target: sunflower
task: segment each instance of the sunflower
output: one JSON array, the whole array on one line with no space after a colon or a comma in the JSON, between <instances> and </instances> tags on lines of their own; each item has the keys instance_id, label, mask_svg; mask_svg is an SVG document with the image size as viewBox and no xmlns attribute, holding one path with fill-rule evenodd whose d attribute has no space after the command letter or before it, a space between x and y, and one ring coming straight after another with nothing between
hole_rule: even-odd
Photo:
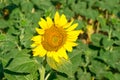
<instances>
[{"instance_id":1,"label":"sunflower","mask_svg":"<svg viewBox=\"0 0 120 80\"><path fill-rule=\"evenodd\" d=\"M32 39L33 43L31 46L33 47L33 56L38 56L42 57L46 56L46 58L52 58L55 62L60 63L61 58L67 60L69 59L67 55L66 51L71 52L72 52L74 46L77 46L77 43L74 42L77 40L79 34L84 32L81 30L74 30L78 25L78 23L72 24L74 20L72 18L71 21L67 21L66 16L63 14L60 16L58 12L56 12L54 17L54 21L49 17L48 17L45 19L41 18L39 22L37 23L39 24L41 28L36 28L36 30L38 34L38 35L33 37Z\"/></svg>"}]
</instances>

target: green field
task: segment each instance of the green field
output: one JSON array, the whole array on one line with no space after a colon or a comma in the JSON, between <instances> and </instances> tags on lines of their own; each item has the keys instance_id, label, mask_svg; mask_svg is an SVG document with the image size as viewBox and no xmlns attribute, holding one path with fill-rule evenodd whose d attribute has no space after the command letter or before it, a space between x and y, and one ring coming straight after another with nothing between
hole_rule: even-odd
<instances>
[{"instance_id":1,"label":"green field","mask_svg":"<svg viewBox=\"0 0 120 80\"><path fill-rule=\"evenodd\" d=\"M0 0L0 80L120 80L120 0ZM63 44L67 42L68 35L71 35L74 43L70 45L71 46L67 45L65 52L68 54L65 56L62 51L55 57L56 53L63 45ZM44 49L39 48L34 51L39 52L39 54L34 52L31 46L35 40L38 46L39 39L30 40L35 36L39 35L43 36L39 45L43 45ZM44 23L49 24L53 24L52 23L48 23L52 20L54 25L52 28L45 29L43 34L41 30L40 32L36 32L36 28L42 29L39 27L46 27ZM74 26L68 29L66 28L63 29L64 24L70 23L73 19L74 20L72 24L78 24L78 27ZM57 11L63 18L59 19L54 19ZM81 33L77 33L73 34L73 32L69 33L69 30L73 30L71 29L75 29L75 31L82 31ZM51 56L51 54L46 53L51 52L54 51L55 55L53 52L51 59L47 58ZM48 52L44 53L47 55L42 54L45 49ZM40 22L42 17L43 21L44 22ZM58 26L63 26L59 28ZM49 17L52 19L46 18ZM68 55L68 59L66 58ZM60 17L55 17L58 18ZM66 21L67 18L67 23Z\"/></svg>"}]
</instances>

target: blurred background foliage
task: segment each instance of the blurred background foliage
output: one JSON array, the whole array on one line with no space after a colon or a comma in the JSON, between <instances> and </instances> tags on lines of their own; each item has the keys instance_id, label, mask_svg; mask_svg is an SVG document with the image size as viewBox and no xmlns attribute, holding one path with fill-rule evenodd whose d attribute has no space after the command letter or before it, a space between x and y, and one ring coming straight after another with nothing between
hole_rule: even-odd
<instances>
[{"instance_id":1,"label":"blurred background foliage","mask_svg":"<svg viewBox=\"0 0 120 80\"><path fill-rule=\"evenodd\" d=\"M38 57L33 57L31 53L31 37L36 34L35 28L39 26L38 23L41 17L46 18L44 17L49 16L53 18L56 11L59 11L62 15L62 13L66 15L68 20L72 18L76 19L75 20L74 22L78 22L79 24L78 28L76 29L80 29L84 30L84 34L80 35L77 41L79 45L72 50L74 51L68 54L72 63L72 64L64 66L62 70L60 70L56 71L52 69L47 65L46 67L45 78L48 80L120 80L120 0L0 0L0 80L40 80L40 75L39 68L42 63L43 59Z\"/></svg>"}]
</instances>

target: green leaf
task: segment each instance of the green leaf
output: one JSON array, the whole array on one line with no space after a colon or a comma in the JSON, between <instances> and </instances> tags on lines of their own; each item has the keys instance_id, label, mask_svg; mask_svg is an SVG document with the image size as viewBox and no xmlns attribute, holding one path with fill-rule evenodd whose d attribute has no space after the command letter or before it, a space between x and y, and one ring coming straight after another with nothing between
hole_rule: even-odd
<instances>
[{"instance_id":1,"label":"green leaf","mask_svg":"<svg viewBox=\"0 0 120 80\"><path fill-rule=\"evenodd\" d=\"M58 74L55 76L58 78L53 80L68 80L68 77L67 79L64 75L60 75Z\"/></svg>"},{"instance_id":2,"label":"green leaf","mask_svg":"<svg viewBox=\"0 0 120 80\"><path fill-rule=\"evenodd\" d=\"M119 56L120 56L119 52L119 48L115 49L117 50L113 49L112 51L107 50L109 51L105 51L101 50L100 53L101 54L99 58L103 60L105 62L110 66L114 68L117 68L120 72L120 68L118 67L120 67L119 62Z\"/></svg>"},{"instance_id":3,"label":"green leaf","mask_svg":"<svg viewBox=\"0 0 120 80\"><path fill-rule=\"evenodd\" d=\"M115 78L115 80L120 80L120 74L119 73L115 73L117 74L114 74Z\"/></svg>"},{"instance_id":4,"label":"green leaf","mask_svg":"<svg viewBox=\"0 0 120 80\"><path fill-rule=\"evenodd\" d=\"M98 46L98 48L101 44L101 41L104 36L104 35L96 33L97 34L93 34L91 37L91 38L93 45Z\"/></svg>"},{"instance_id":5,"label":"green leaf","mask_svg":"<svg viewBox=\"0 0 120 80\"><path fill-rule=\"evenodd\" d=\"M47 57L47 62L51 68L52 68L60 72L65 73L70 77L74 77L72 75L72 65L70 61L63 58L60 59L60 63L59 63L54 60L52 59L54 58Z\"/></svg>"},{"instance_id":6,"label":"green leaf","mask_svg":"<svg viewBox=\"0 0 120 80\"><path fill-rule=\"evenodd\" d=\"M9 26L9 22L4 20L5 19L0 19L0 29L3 29L8 27Z\"/></svg>"},{"instance_id":7,"label":"green leaf","mask_svg":"<svg viewBox=\"0 0 120 80\"><path fill-rule=\"evenodd\" d=\"M6 41L6 35L4 34L0 34L0 41Z\"/></svg>"},{"instance_id":8,"label":"green leaf","mask_svg":"<svg viewBox=\"0 0 120 80\"><path fill-rule=\"evenodd\" d=\"M111 72L106 72L104 73L103 73L106 78L110 80L116 80L113 73Z\"/></svg>"},{"instance_id":9,"label":"green leaf","mask_svg":"<svg viewBox=\"0 0 120 80\"><path fill-rule=\"evenodd\" d=\"M113 33L113 37L115 37L119 39L120 41L120 33L119 35L120 31L113 31L112 35ZM119 30L118 28L117 30Z\"/></svg>"},{"instance_id":10,"label":"green leaf","mask_svg":"<svg viewBox=\"0 0 120 80\"><path fill-rule=\"evenodd\" d=\"M75 20L74 23L78 23L79 24L77 28L75 29L78 30L85 28L85 22L81 20Z\"/></svg>"},{"instance_id":11,"label":"green leaf","mask_svg":"<svg viewBox=\"0 0 120 80\"><path fill-rule=\"evenodd\" d=\"M36 73L32 72L35 74L30 73L32 74L26 74L16 73L18 74L13 73L7 74L9 73L5 73L5 79L12 80L37 80L38 78L37 79L38 75L37 77Z\"/></svg>"},{"instance_id":12,"label":"green leaf","mask_svg":"<svg viewBox=\"0 0 120 80\"><path fill-rule=\"evenodd\" d=\"M6 73L4 74L6 79L13 80L19 80L14 76Z\"/></svg>"},{"instance_id":13,"label":"green leaf","mask_svg":"<svg viewBox=\"0 0 120 80\"><path fill-rule=\"evenodd\" d=\"M7 66L12 59L15 58L16 54L17 56L18 49L14 49L10 48L12 49L6 49L2 52L4 53L0 55L1 56L2 64L3 62L3 67ZM9 53L6 52L10 51L9 52Z\"/></svg>"},{"instance_id":14,"label":"green leaf","mask_svg":"<svg viewBox=\"0 0 120 80\"><path fill-rule=\"evenodd\" d=\"M84 15L87 19L91 19L96 20L96 18L97 18L99 14L97 10L89 9L84 10L82 12L82 9L80 13L83 17ZM93 16L93 14L94 14L94 15Z\"/></svg>"},{"instance_id":15,"label":"green leaf","mask_svg":"<svg viewBox=\"0 0 120 80\"><path fill-rule=\"evenodd\" d=\"M81 80L90 80L91 78L91 77L90 73L83 72L83 73L79 71L78 74L78 79Z\"/></svg>"},{"instance_id":16,"label":"green leaf","mask_svg":"<svg viewBox=\"0 0 120 80\"><path fill-rule=\"evenodd\" d=\"M47 1L41 0L30 0L41 10L46 11L48 8L52 7L52 4L50 0L45 0Z\"/></svg>"},{"instance_id":17,"label":"green leaf","mask_svg":"<svg viewBox=\"0 0 120 80\"><path fill-rule=\"evenodd\" d=\"M12 2L13 3L17 5L20 5L18 4L22 1L18 0L11 0Z\"/></svg>"},{"instance_id":18,"label":"green leaf","mask_svg":"<svg viewBox=\"0 0 120 80\"><path fill-rule=\"evenodd\" d=\"M92 64L89 66L90 71L91 71L95 74L97 79L100 79L104 77L104 73L106 72L106 67L107 69L106 65L105 65L102 63L98 61L94 60L90 63Z\"/></svg>"},{"instance_id":19,"label":"green leaf","mask_svg":"<svg viewBox=\"0 0 120 80\"><path fill-rule=\"evenodd\" d=\"M74 17L74 12L67 7L65 8L64 8L62 12L66 15L67 19L72 19L70 18Z\"/></svg>"},{"instance_id":20,"label":"green leaf","mask_svg":"<svg viewBox=\"0 0 120 80\"><path fill-rule=\"evenodd\" d=\"M29 1L23 1L20 3L22 11L27 13L28 14L32 12L33 4Z\"/></svg>"},{"instance_id":21,"label":"green leaf","mask_svg":"<svg viewBox=\"0 0 120 80\"><path fill-rule=\"evenodd\" d=\"M114 42L115 44L120 46L120 40Z\"/></svg>"},{"instance_id":22,"label":"green leaf","mask_svg":"<svg viewBox=\"0 0 120 80\"><path fill-rule=\"evenodd\" d=\"M4 71L5 75L5 78L12 80L17 80L21 79L24 80L28 80L33 79L31 80L37 79L38 75L37 71L38 67L38 62L34 59L30 58L30 55L27 53L30 51L26 50L21 50L23 51L19 51L15 53L17 54L14 58L10 59L12 60L8 62L7 66L6 66Z\"/></svg>"},{"instance_id":23,"label":"green leaf","mask_svg":"<svg viewBox=\"0 0 120 80\"><path fill-rule=\"evenodd\" d=\"M23 50L18 53L17 54L15 58L13 58L13 59L6 69L13 71L19 72L23 73L21 72L28 72L28 73L33 71L37 69L38 66L35 60L34 59L30 59L28 53L27 55L28 51L27 50Z\"/></svg>"},{"instance_id":24,"label":"green leaf","mask_svg":"<svg viewBox=\"0 0 120 80\"><path fill-rule=\"evenodd\" d=\"M72 73L74 74L77 69L81 64L82 66L83 61L82 63L82 56L81 58L82 53L83 52L78 49L75 49L75 51L74 49L72 53L69 53L71 62L72 64Z\"/></svg>"},{"instance_id":25,"label":"green leaf","mask_svg":"<svg viewBox=\"0 0 120 80\"><path fill-rule=\"evenodd\" d=\"M72 3L71 7L74 12L78 14L81 14L82 16L82 13L85 13L87 3L79 1L77 2L79 3Z\"/></svg>"},{"instance_id":26,"label":"green leaf","mask_svg":"<svg viewBox=\"0 0 120 80\"><path fill-rule=\"evenodd\" d=\"M114 41L108 38L109 37L105 37L102 39L102 43L105 49L107 50L108 49L113 45Z\"/></svg>"},{"instance_id":27,"label":"green leaf","mask_svg":"<svg viewBox=\"0 0 120 80\"><path fill-rule=\"evenodd\" d=\"M104 32L109 32L109 28L111 28L107 25L106 24L107 22L105 18L102 17L98 17L97 19L100 24L100 28L101 26L100 30Z\"/></svg>"},{"instance_id":28,"label":"green leaf","mask_svg":"<svg viewBox=\"0 0 120 80\"><path fill-rule=\"evenodd\" d=\"M68 5L70 5L76 1L73 0L68 0L66 1Z\"/></svg>"},{"instance_id":29,"label":"green leaf","mask_svg":"<svg viewBox=\"0 0 120 80\"><path fill-rule=\"evenodd\" d=\"M74 80L90 80L91 78L91 74L89 72L83 71L83 69L79 67L78 69L77 67L77 72L75 74L76 79Z\"/></svg>"}]
</instances>

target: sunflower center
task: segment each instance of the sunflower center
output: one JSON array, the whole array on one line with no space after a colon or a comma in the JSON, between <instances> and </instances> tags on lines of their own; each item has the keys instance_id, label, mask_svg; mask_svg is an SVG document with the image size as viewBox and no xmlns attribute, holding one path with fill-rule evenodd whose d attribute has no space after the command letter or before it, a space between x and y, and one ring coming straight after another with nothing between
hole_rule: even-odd
<instances>
[{"instance_id":1,"label":"sunflower center","mask_svg":"<svg viewBox=\"0 0 120 80\"><path fill-rule=\"evenodd\" d=\"M43 34L42 45L44 48L45 49L48 51L56 51L60 48L62 47L66 40L66 35L67 37L66 31L62 28L60 26L60 28L53 26L52 27L46 30L45 31L44 36Z\"/></svg>"}]
</instances>

